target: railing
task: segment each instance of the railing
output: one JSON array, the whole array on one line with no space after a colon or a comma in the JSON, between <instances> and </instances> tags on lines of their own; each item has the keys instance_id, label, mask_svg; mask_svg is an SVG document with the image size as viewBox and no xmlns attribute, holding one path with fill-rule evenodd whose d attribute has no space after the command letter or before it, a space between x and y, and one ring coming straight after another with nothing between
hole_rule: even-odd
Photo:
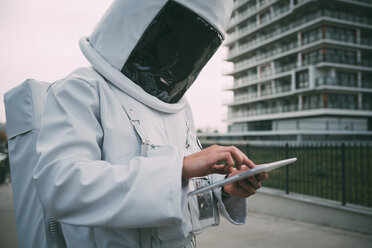
<instances>
[{"instance_id":1,"label":"railing","mask_svg":"<svg viewBox=\"0 0 372 248\"><path fill-rule=\"evenodd\" d=\"M257 79L257 74L252 74L252 75L244 77L242 77L234 81L234 86L237 86L244 85L250 82L258 80Z\"/></svg>"},{"instance_id":2,"label":"railing","mask_svg":"<svg viewBox=\"0 0 372 248\"><path fill-rule=\"evenodd\" d=\"M291 85L289 84L281 86L275 86L274 88L275 90L274 89L274 94L277 94L291 91Z\"/></svg>"},{"instance_id":3,"label":"railing","mask_svg":"<svg viewBox=\"0 0 372 248\"><path fill-rule=\"evenodd\" d=\"M234 64L234 71L241 70L239 69L245 68L245 69L250 67L262 61L263 60L273 56L293 50L297 48L297 40L296 42L292 42L281 46L263 53L261 53L238 62Z\"/></svg>"},{"instance_id":4,"label":"railing","mask_svg":"<svg viewBox=\"0 0 372 248\"><path fill-rule=\"evenodd\" d=\"M361 85L359 86L356 80L351 80L345 79L341 77L337 78L338 77L325 76L323 77L319 77L315 79L315 84L316 86L327 85L337 86L352 87L359 87L369 89L372 88L372 80L363 80L361 81Z\"/></svg>"},{"instance_id":5,"label":"railing","mask_svg":"<svg viewBox=\"0 0 372 248\"><path fill-rule=\"evenodd\" d=\"M303 63L304 67L305 65L314 64L322 62L329 62L342 64L349 65L361 66L372 67L372 60L367 59L363 59L359 61L353 57L346 56L330 55L326 55L324 56L319 54L314 56L304 57Z\"/></svg>"},{"instance_id":6,"label":"railing","mask_svg":"<svg viewBox=\"0 0 372 248\"><path fill-rule=\"evenodd\" d=\"M292 62L294 63L290 63L280 66L276 66L275 69L275 73L280 73L284 72L289 71L297 67L297 62Z\"/></svg>"},{"instance_id":7,"label":"railing","mask_svg":"<svg viewBox=\"0 0 372 248\"><path fill-rule=\"evenodd\" d=\"M368 207L372 207L372 147L368 145L349 145L339 144L335 145L323 144L299 145L289 146L288 144L281 146L255 146L246 144L244 145L235 145L240 149L253 161L257 164L293 157L297 157L297 162L269 173L269 181L263 182L263 186L280 189L284 190L288 195L292 192L307 195L338 201L343 205L354 204Z\"/></svg>"},{"instance_id":8,"label":"railing","mask_svg":"<svg viewBox=\"0 0 372 248\"><path fill-rule=\"evenodd\" d=\"M325 76L323 77L319 77L315 79L315 84L316 86L327 85L338 86L353 87L357 87L357 81L343 80L345 79L328 76Z\"/></svg>"},{"instance_id":9,"label":"railing","mask_svg":"<svg viewBox=\"0 0 372 248\"><path fill-rule=\"evenodd\" d=\"M236 102L249 99L255 98L259 97L258 96L257 92L248 92L250 93L242 94L238 94L234 95L234 101Z\"/></svg>"},{"instance_id":10,"label":"railing","mask_svg":"<svg viewBox=\"0 0 372 248\"><path fill-rule=\"evenodd\" d=\"M260 107L257 105L251 106L248 108L242 108L242 109L235 112L230 112L228 116L229 119L237 118L242 117L252 116L266 114L273 114L280 113L293 112L298 110L298 105L296 104L277 104L277 100L276 102L272 104L273 106L264 107Z\"/></svg>"},{"instance_id":11,"label":"railing","mask_svg":"<svg viewBox=\"0 0 372 248\"><path fill-rule=\"evenodd\" d=\"M292 91L291 90L291 85L285 85L283 86L274 86L273 91L271 88L266 90L262 90L260 96L257 91L250 91L247 93L245 93L235 94L233 99L234 101L233 103L231 100L226 102L226 104L237 103L249 100L252 100L266 96L274 96L283 93Z\"/></svg>"},{"instance_id":12,"label":"railing","mask_svg":"<svg viewBox=\"0 0 372 248\"><path fill-rule=\"evenodd\" d=\"M325 26L326 30L324 34L325 35L325 39L328 39L342 42L346 43L350 43L354 44L357 43L356 37L353 31L353 30L341 28L334 28L330 26ZM303 41L302 39L303 44L307 44L323 39L323 34L322 27L319 27L319 28L303 33Z\"/></svg>"}]
</instances>

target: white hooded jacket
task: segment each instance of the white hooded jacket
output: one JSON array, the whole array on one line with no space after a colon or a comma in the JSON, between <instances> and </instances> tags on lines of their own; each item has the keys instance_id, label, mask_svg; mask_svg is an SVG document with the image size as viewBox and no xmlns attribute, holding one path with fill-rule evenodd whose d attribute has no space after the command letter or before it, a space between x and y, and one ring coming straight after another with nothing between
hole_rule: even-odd
<instances>
[{"instance_id":1,"label":"white hooded jacket","mask_svg":"<svg viewBox=\"0 0 372 248\"><path fill-rule=\"evenodd\" d=\"M145 235L150 235L152 247L175 247L188 241L189 236L202 230L193 224L193 211L186 193L193 188L192 184L182 185L181 175L184 156L199 151L191 110L184 96L178 103L166 103L148 94L121 73L120 69L151 21L167 2L166 0L115 0L91 35L80 40L80 48L93 67L78 69L65 78L54 83L48 90L37 147L40 156L33 175L38 196L46 212L61 223L66 242L68 247L147 247L143 240ZM231 14L233 1L219 0L178 0L178 2L201 16L223 34ZM233 198L223 204L220 189L213 192L219 203L219 211L234 224L241 224L245 222L246 214L246 200ZM138 121L146 139L156 146L152 146L144 157L140 138L128 116L128 111L138 117ZM216 218L212 224L219 224Z\"/></svg>"}]
</instances>

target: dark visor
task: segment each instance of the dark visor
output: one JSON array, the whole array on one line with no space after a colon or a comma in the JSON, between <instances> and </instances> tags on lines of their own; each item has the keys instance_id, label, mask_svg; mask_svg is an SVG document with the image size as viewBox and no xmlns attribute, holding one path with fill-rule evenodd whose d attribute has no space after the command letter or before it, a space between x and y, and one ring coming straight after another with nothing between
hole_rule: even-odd
<instances>
[{"instance_id":1,"label":"dark visor","mask_svg":"<svg viewBox=\"0 0 372 248\"><path fill-rule=\"evenodd\" d=\"M169 1L157 15L151 23L135 47L122 69L121 72L148 93L167 103L175 103L179 101L187 90L192 84L204 66L222 43L222 37L219 32L203 19L187 8L173 1Z\"/></svg>"}]
</instances>

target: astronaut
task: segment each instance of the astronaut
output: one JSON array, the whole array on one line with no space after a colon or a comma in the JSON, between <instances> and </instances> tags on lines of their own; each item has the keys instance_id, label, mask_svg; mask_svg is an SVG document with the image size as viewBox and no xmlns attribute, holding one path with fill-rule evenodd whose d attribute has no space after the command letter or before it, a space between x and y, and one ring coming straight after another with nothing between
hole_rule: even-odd
<instances>
[{"instance_id":1,"label":"astronaut","mask_svg":"<svg viewBox=\"0 0 372 248\"><path fill-rule=\"evenodd\" d=\"M233 8L233 0L115 0L89 37L83 37L80 41L80 48L92 66L77 69L65 78L52 84L48 91L37 147L39 157L33 176L38 196L46 212L61 224L67 247L195 247L194 236L210 226L218 225L220 214L234 224L244 224L247 213L246 198L260 188L260 180L268 179L266 173L192 198L187 196L188 192L209 183L247 170L256 166L236 147L214 146L201 150L197 141L191 110L184 95L203 67L221 44Z\"/></svg>"}]
</instances>

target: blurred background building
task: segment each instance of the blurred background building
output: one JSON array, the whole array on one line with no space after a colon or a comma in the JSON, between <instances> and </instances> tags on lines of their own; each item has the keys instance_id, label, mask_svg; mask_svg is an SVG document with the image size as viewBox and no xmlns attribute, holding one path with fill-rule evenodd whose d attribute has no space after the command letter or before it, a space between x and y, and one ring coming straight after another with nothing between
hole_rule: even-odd
<instances>
[{"instance_id":1,"label":"blurred background building","mask_svg":"<svg viewBox=\"0 0 372 248\"><path fill-rule=\"evenodd\" d=\"M224 135L220 134L201 135L201 139L222 140L247 140L258 143L333 141L372 141L372 0L331 0L327 1L301 0L235 0L235 7L224 45L228 47L228 55L226 60L234 64L233 70L227 74L234 77L234 83L226 89L233 92L233 100L226 104L228 108L228 133Z\"/></svg>"}]
</instances>

